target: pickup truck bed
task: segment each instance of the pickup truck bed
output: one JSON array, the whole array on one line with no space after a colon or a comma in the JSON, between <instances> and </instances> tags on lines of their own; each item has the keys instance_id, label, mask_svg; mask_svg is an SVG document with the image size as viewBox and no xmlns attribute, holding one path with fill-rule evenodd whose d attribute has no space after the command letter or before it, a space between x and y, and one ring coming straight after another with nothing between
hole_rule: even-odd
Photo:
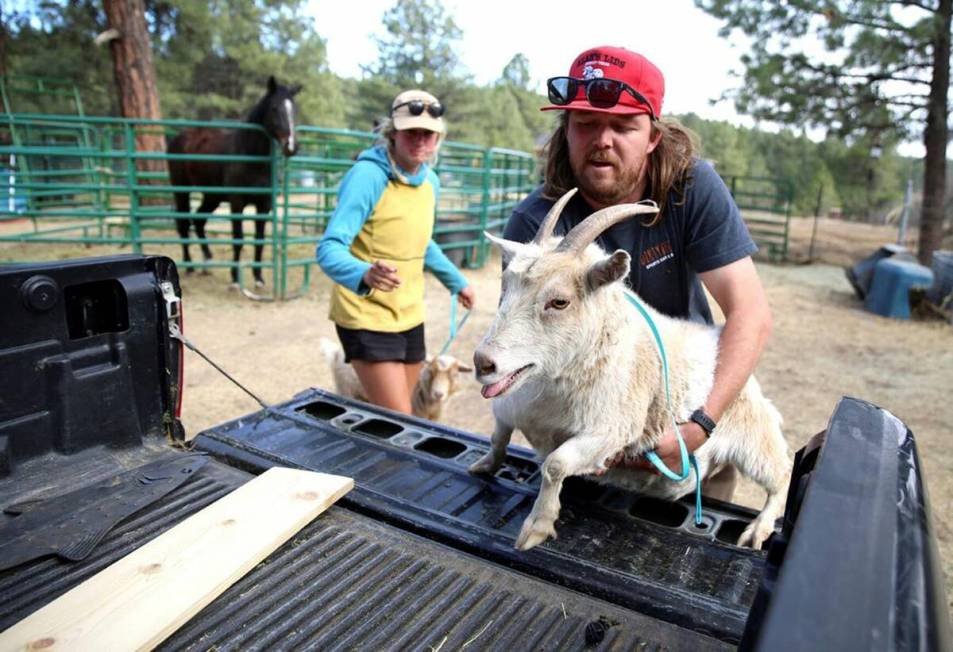
<instances>
[{"instance_id":1,"label":"pickup truck bed","mask_svg":"<svg viewBox=\"0 0 953 652\"><path fill-rule=\"evenodd\" d=\"M472 477L465 469L489 444L481 437L311 389L283 403L204 431L187 444L175 417L180 385L181 347L168 333L177 308L178 283L171 260L155 257L123 257L0 269L0 303L8 317L0 328L0 507L56 496L161 458L205 451L212 459L185 484L118 524L86 559L75 563L48 556L0 572L0 632L272 465L304 468L354 477L356 487L163 642L162 649L731 649L891 649L944 649L950 644L949 623L925 494L912 436L897 418L863 401L844 399L827 427L797 458L785 517L766 552L749 550L731 544L754 512L728 503L705 501L703 528L694 526L689 503L664 503L575 478L564 488L558 539L523 554L512 543L538 489L538 464L530 451L511 446L506 463L494 478ZM0 512L0 528L18 517Z\"/></svg>"},{"instance_id":2,"label":"pickup truck bed","mask_svg":"<svg viewBox=\"0 0 953 652\"><path fill-rule=\"evenodd\" d=\"M475 636L480 645L513 648L573 649L585 646L587 625L592 640L604 635L599 649L630 649L653 644L685 649L714 650L730 647L712 639L568 589L559 588L337 506L307 526L163 643L160 649L399 649L436 647L446 638L445 649L456 649ZM116 527L85 560L71 564L49 556L0 573L1 631L250 479L251 474L213 460L181 487ZM31 461L22 468L27 480L0 482L0 495L38 498L57 478L57 493L160 458L182 454L162 445L146 445L117 452L98 446L68 457L53 455Z\"/></svg>"}]
</instances>

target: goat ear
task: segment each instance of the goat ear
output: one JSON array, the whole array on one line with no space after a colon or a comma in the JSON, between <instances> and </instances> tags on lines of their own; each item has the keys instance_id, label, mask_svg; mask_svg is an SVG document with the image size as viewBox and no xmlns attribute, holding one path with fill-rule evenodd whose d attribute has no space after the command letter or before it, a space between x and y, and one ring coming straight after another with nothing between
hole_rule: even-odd
<instances>
[{"instance_id":1,"label":"goat ear","mask_svg":"<svg viewBox=\"0 0 953 652\"><path fill-rule=\"evenodd\" d=\"M457 368L458 373L468 374L473 372L473 368L462 363L458 363Z\"/></svg>"},{"instance_id":2,"label":"goat ear","mask_svg":"<svg viewBox=\"0 0 953 652\"><path fill-rule=\"evenodd\" d=\"M488 232L484 231L484 235L494 244L500 248L502 254L503 268L507 267L512 259L519 253L527 248L525 244L507 240L496 236Z\"/></svg>"},{"instance_id":3,"label":"goat ear","mask_svg":"<svg viewBox=\"0 0 953 652\"><path fill-rule=\"evenodd\" d=\"M616 251L607 258L603 259L591 266L587 274L587 286L592 291L623 278L629 273L631 256L625 251L620 249Z\"/></svg>"},{"instance_id":4,"label":"goat ear","mask_svg":"<svg viewBox=\"0 0 953 652\"><path fill-rule=\"evenodd\" d=\"M301 91L303 87L302 84L296 84L290 88L290 94L292 97L296 95Z\"/></svg>"},{"instance_id":5,"label":"goat ear","mask_svg":"<svg viewBox=\"0 0 953 652\"><path fill-rule=\"evenodd\" d=\"M267 90L269 94L274 93L277 87L277 82L274 76L270 75L267 81Z\"/></svg>"}]
</instances>

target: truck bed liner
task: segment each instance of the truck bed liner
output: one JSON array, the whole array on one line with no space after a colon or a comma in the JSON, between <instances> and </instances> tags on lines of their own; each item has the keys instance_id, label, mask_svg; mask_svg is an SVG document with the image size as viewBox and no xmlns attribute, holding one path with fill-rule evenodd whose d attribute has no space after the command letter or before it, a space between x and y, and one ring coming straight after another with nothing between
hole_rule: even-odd
<instances>
[{"instance_id":1,"label":"truck bed liner","mask_svg":"<svg viewBox=\"0 0 953 652\"><path fill-rule=\"evenodd\" d=\"M164 642L159 649L424 649L428 646L458 649L470 639L474 648L570 649L631 649L656 646L703 650L727 649L721 642L611 604L516 573L335 506L298 533ZM158 502L130 517L107 535L87 559L73 564L49 556L0 573L0 632L248 480L252 475L212 460L189 481ZM68 457L52 455L32 460L16 485L0 481L4 506L47 493L48 485L57 484L57 494L67 483L74 488L146 462L179 453L160 445L118 450L96 447Z\"/></svg>"},{"instance_id":2,"label":"truck bed liner","mask_svg":"<svg viewBox=\"0 0 953 652\"><path fill-rule=\"evenodd\" d=\"M578 479L566 483L557 540L525 553L512 549L516 534L529 512L538 489L538 466L531 452L511 446L507 462L492 480L469 475L466 467L485 452L489 442L470 434L397 414L314 389L288 402L205 431L195 439L196 446L230 463L257 473L273 465L293 466L354 477L356 488L339 502L350 509L542 579L731 643L739 640L764 567L764 554L730 544L753 515L750 510L714 501L705 503L705 528L695 528L688 505L655 501Z\"/></svg>"}]
</instances>

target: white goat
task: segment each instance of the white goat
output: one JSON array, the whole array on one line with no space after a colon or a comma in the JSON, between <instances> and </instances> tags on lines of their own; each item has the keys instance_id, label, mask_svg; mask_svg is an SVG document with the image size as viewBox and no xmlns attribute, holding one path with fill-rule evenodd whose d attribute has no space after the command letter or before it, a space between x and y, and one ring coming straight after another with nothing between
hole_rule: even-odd
<instances>
[{"instance_id":1,"label":"white goat","mask_svg":"<svg viewBox=\"0 0 953 652\"><path fill-rule=\"evenodd\" d=\"M449 355L441 355L434 358L429 358L421 370L418 380L411 397L413 415L433 421L439 420L443 409L450 397L459 390L458 375L471 373L474 369ZM364 401L368 400L358 377L352 366L344 361L345 355L340 345L326 338L321 338L319 342L320 348L331 369L337 394Z\"/></svg>"},{"instance_id":2,"label":"white goat","mask_svg":"<svg viewBox=\"0 0 953 652\"><path fill-rule=\"evenodd\" d=\"M654 207L632 204L609 207L594 213L561 239L550 236L570 191L554 205L531 243L517 243L488 236L502 249L505 267L502 278L502 299L495 319L473 356L484 398L492 398L496 423L490 452L470 467L472 473L492 473L500 467L513 429L519 428L543 460L541 491L517 538L516 547L525 551L556 535L554 525L560 509L559 496L564 479L572 475L603 474L598 480L673 501L695 489L695 474L679 483L646 471L605 467L605 462L621 451L632 457L654 448L673 418L667 407L661 363L654 338L645 320L625 297L630 255L622 249L608 255L592 242L608 227L634 214L658 211ZM769 536L780 513L790 465L779 414L752 376L722 417L709 440L694 452L703 478L731 463L766 490L768 496L761 512L739 537L738 544L757 547ZM669 318L646 306L663 340L668 362L672 409L676 420L684 423L695 409L703 406L711 390L718 353L719 328Z\"/></svg>"}]
</instances>

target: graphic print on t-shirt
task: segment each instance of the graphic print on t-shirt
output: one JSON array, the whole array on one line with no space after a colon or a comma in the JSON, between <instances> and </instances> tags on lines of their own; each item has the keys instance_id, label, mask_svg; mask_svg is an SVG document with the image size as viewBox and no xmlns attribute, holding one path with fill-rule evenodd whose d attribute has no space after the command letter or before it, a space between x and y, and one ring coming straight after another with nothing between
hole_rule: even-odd
<instances>
[{"instance_id":1,"label":"graphic print on t-shirt","mask_svg":"<svg viewBox=\"0 0 953 652\"><path fill-rule=\"evenodd\" d=\"M667 240L648 248L640 254L639 262L643 269L650 269L661 263L674 257L671 243Z\"/></svg>"}]
</instances>

